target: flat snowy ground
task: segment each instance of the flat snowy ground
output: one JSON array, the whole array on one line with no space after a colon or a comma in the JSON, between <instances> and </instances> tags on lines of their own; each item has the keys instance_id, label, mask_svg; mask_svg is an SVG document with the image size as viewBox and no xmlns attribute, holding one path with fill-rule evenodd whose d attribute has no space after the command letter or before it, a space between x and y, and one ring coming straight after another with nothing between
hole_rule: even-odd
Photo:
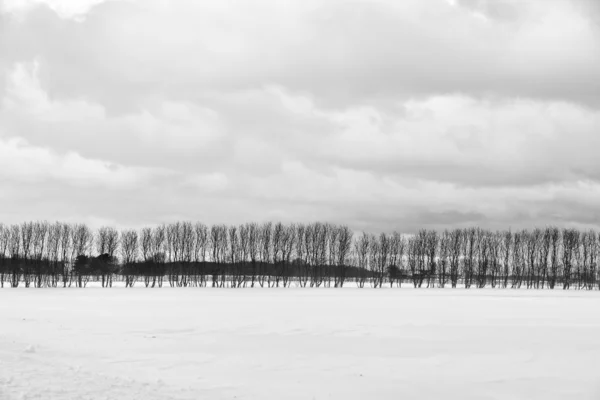
<instances>
[{"instance_id":1,"label":"flat snowy ground","mask_svg":"<svg viewBox=\"0 0 600 400\"><path fill-rule=\"evenodd\" d=\"M459 290L365 289L202 289L89 288L79 289L0 289L0 399L354 399L600 399L600 292L568 291Z\"/></svg>"}]
</instances>

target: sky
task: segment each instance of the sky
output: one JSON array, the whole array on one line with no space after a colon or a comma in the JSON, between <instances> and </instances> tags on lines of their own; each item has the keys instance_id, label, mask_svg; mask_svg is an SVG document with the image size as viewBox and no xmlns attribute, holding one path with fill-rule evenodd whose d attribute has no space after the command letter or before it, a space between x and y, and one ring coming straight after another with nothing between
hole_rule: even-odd
<instances>
[{"instance_id":1,"label":"sky","mask_svg":"<svg viewBox=\"0 0 600 400\"><path fill-rule=\"evenodd\" d=\"M180 220L233 224L254 221L310 222L327 221L374 233L477 226L492 229L516 229L557 225L563 227L600 228L600 1L594 0L229 0L184 1L180 0L0 0L0 222L9 223L36 220L83 222L94 226L138 227Z\"/></svg>"}]
</instances>

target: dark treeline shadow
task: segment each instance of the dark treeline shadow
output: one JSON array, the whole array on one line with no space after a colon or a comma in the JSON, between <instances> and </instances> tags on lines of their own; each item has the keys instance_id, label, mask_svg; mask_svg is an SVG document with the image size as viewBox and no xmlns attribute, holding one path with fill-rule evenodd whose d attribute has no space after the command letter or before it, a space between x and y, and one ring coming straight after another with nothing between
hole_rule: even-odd
<instances>
[{"instance_id":1,"label":"dark treeline shadow","mask_svg":"<svg viewBox=\"0 0 600 400\"><path fill-rule=\"evenodd\" d=\"M236 226L214 225L210 227L202 223L180 222L137 230L118 231L110 226L93 231L84 224L28 222L14 225L0 225L0 285L14 287L86 287L90 281L99 282L102 287L112 287L114 282L122 282L127 287L141 284L146 287L291 287L337 287L351 286L380 288L384 286L397 287L408 284L418 288L471 287L555 289L593 289L599 287L597 261L599 238L596 232L552 227L514 232L508 231L494 232L477 228L458 229L442 231L422 230L413 235L353 233L348 227L324 223L301 224L251 223Z\"/></svg>"}]
</instances>

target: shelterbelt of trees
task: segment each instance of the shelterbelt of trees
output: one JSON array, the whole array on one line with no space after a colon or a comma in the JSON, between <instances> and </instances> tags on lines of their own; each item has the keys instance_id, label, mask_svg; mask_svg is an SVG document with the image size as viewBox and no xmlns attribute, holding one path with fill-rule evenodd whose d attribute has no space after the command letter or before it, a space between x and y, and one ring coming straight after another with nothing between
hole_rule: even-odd
<instances>
[{"instance_id":1,"label":"shelterbelt of trees","mask_svg":"<svg viewBox=\"0 0 600 400\"><path fill-rule=\"evenodd\" d=\"M399 287L406 283L417 287L458 287L594 289L600 286L597 262L600 238L596 232L553 227L519 231L491 231L475 228L438 231L422 230L412 235L354 233L349 227L323 223L300 224L264 223L249 223L237 226L216 225L208 226L202 223L180 222L135 230L119 231L108 226L94 231L84 224L26 222L21 224L8 225L0 224L0 283L2 287L85 287L90 281L101 282L102 287L112 287L115 281L124 282L126 287L133 287L136 283L151 287L167 285L174 287L334 287L352 286L380 288L384 286Z\"/></svg>"}]
</instances>

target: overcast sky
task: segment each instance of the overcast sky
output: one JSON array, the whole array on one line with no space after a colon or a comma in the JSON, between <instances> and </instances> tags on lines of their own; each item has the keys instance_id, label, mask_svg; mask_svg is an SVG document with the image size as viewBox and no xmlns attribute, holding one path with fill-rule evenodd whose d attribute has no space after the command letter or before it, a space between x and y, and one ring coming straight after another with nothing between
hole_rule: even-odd
<instances>
[{"instance_id":1,"label":"overcast sky","mask_svg":"<svg viewBox=\"0 0 600 400\"><path fill-rule=\"evenodd\" d=\"M517 228L557 224L561 226L600 227L600 0L376 0L362 1L316 0L202 1L0 0L0 222L9 223L40 219L85 222L93 226L137 227L182 219L226 224L250 221L329 221L372 232L475 225L491 228Z\"/></svg>"}]
</instances>

